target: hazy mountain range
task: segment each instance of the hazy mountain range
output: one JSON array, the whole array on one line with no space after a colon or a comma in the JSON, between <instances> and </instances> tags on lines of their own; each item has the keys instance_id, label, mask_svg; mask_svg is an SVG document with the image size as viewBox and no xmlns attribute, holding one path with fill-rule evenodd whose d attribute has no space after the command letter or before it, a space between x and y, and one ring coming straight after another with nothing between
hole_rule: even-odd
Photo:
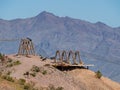
<instances>
[{"instance_id":1,"label":"hazy mountain range","mask_svg":"<svg viewBox=\"0 0 120 90\"><path fill-rule=\"evenodd\" d=\"M120 82L120 27L116 28L113 28L101 22L93 23L88 22L83 20L70 18L71 17L58 17L53 14L45 11L34 17L23 19L6 20L0 19L0 40L5 39L18 39L28 37L32 39L35 45L36 51L37 52L45 56L49 56L50 57L55 55L55 51L58 50L79 50L81 54L81 58L85 63L90 64L95 64L95 67L90 68L96 71L96 70L100 70L103 74L104 75L116 81ZM11 53L17 53L17 51L19 44L19 40L17 41L0 41L0 52L8 54Z\"/></svg>"}]
</instances>

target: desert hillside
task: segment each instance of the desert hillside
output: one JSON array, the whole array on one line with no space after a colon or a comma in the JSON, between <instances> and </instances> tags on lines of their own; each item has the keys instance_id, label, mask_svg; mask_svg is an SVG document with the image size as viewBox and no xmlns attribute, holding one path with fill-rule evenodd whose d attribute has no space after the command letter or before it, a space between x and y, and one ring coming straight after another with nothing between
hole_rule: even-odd
<instances>
[{"instance_id":1,"label":"desert hillside","mask_svg":"<svg viewBox=\"0 0 120 90\"><path fill-rule=\"evenodd\" d=\"M77 69L65 71L61 71L52 66L53 62L53 60L48 59L44 60L39 56L31 56L27 57L25 56L7 55L6 60L5 62L0 62L0 73L1 71L0 78L0 90L120 90L120 84L113 81L103 76L99 79L96 77L96 73L90 70L86 69Z\"/></svg>"},{"instance_id":2,"label":"desert hillside","mask_svg":"<svg viewBox=\"0 0 120 90\"><path fill-rule=\"evenodd\" d=\"M120 49L119 51L120 45L120 28L118 27L114 28L105 24L106 23L99 22L93 23L79 19L71 18L69 16L63 17L57 16L52 13L44 11L39 14L33 17L27 18L10 20L6 20L0 19L0 52L7 54L17 53L19 45L21 38L27 37L31 38L34 44L35 50L37 54L47 57L51 57L55 55L56 50L79 50L81 54L81 58L85 61L84 62L88 63L92 62L92 64L96 64L96 68L92 68L93 71L100 70L107 77L118 82L120 82L120 54ZM9 39L11 40L9 42L8 38ZM107 69L105 68L108 67Z\"/></svg>"}]
</instances>

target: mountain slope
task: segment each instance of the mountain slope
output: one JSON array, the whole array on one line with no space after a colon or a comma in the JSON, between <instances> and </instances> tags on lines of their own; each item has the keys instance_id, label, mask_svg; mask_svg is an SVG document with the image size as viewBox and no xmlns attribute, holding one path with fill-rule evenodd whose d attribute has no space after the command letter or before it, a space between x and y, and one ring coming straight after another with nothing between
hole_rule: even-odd
<instances>
[{"instance_id":1,"label":"mountain slope","mask_svg":"<svg viewBox=\"0 0 120 90\"><path fill-rule=\"evenodd\" d=\"M95 70L101 70L104 75L111 78L112 79L117 81L120 82L120 56L120 28L113 28L101 22L93 23L77 19L75 19L68 17L60 17L56 16L51 13L45 11L36 16L31 18L22 19L8 20L10 21L0 19L0 39L1 39L21 38L28 37L32 38L35 45L36 51L40 54L51 57L55 55L56 50L78 50L81 52L81 56L82 60L86 63L91 63L95 64L95 67L90 69L97 71ZM16 41L12 42L0 42L0 51L7 54L12 53L16 53L19 45L19 41Z\"/></svg>"},{"instance_id":2,"label":"mountain slope","mask_svg":"<svg viewBox=\"0 0 120 90\"><path fill-rule=\"evenodd\" d=\"M16 79L16 81L10 85L9 83L4 81L4 82L0 81L0 86L2 89L0 88L0 90L3 90L6 88L5 90L18 90L17 88L15 89L15 85L19 85L20 84L19 89L20 87L23 88L20 83L18 83L17 84L17 80L23 79L28 83L33 83L33 87L37 88L41 88L39 90L119 90L120 88L120 84L113 81L103 76L102 75L101 79L96 78L95 74L96 73L90 70L84 69L76 69L69 71L61 71L52 66L53 62L53 60L47 59L44 61L38 56L30 56L29 58L24 56L7 55L9 56L7 56L11 62L9 61L6 64L4 64L3 65L2 72L3 70L2 74L6 73L8 75L7 73L11 71L10 76L11 77ZM8 67L5 66L8 65L13 62L17 61L16 60L20 62L20 64L19 65L15 65ZM27 72L31 73L27 76L25 76L26 71ZM38 67L40 71L35 71L38 69L33 67ZM32 74L34 71L35 75L36 76L31 76L34 74ZM59 89L55 89L53 88L58 88L59 86ZM9 88L13 88L14 89L9 89ZM5 82L6 84L2 84ZM3 86L7 85L6 86L6 87ZM14 86L14 87L12 86L13 84ZM32 90L34 90L33 89L29 89ZM39 89L34 89L36 90L37 90ZM20 90L22 90L21 88ZM27 68L24 68L25 67ZM24 87L24 84L23 85ZM60 89L61 88L63 89Z\"/></svg>"}]
</instances>

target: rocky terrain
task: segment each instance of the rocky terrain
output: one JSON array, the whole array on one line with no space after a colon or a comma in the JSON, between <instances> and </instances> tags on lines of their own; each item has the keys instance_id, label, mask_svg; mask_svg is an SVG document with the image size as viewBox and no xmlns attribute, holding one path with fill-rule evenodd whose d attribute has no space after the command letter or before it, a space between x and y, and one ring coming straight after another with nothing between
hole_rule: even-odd
<instances>
[{"instance_id":1,"label":"rocky terrain","mask_svg":"<svg viewBox=\"0 0 120 90\"><path fill-rule=\"evenodd\" d=\"M89 64L90 63L95 64L95 68L90 68L95 71L100 70L105 76L110 78L115 81L120 82L120 32L120 27L113 28L101 22L91 23L90 22L78 19L74 19L66 16L67 17L62 17L56 16L53 14L45 11L41 13L34 17L23 19L6 20L0 19L0 52L7 54L16 53L17 53L19 44L21 38L25 38L28 37L32 39L35 45L36 52L41 55L47 57L53 57L55 54L56 50L76 50L80 51L81 57L84 61L84 62ZM8 40L4 41L3 39L19 39L16 41L10 41Z\"/></svg>"},{"instance_id":2,"label":"rocky terrain","mask_svg":"<svg viewBox=\"0 0 120 90\"><path fill-rule=\"evenodd\" d=\"M53 62L53 60L47 59L43 61L40 56L31 56L27 57L25 56L7 55L7 57L6 62L0 63L0 70L2 74L0 76L0 90L119 90L120 88L120 84L115 82L111 80L106 77L102 76L100 79L96 77L96 73L90 70L86 69L77 69L65 71L61 71L56 68L52 66Z\"/></svg>"}]
</instances>

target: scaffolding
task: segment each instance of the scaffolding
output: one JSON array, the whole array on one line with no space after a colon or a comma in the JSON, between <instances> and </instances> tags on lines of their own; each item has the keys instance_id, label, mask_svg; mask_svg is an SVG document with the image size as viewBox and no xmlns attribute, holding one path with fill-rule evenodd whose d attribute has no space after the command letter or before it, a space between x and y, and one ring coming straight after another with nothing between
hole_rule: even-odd
<instances>
[{"instance_id":1,"label":"scaffolding","mask_svg":"<svg viewBox=\"0 0 120 90\"><path fill-rule=\"evenodd\" d=\"M18 55L25 55L26 56L31 55L35 55L34 45L33 44L32 39L28 38L24 38L26 39L21 39L18 52Z\"/></svg>"},{"instance_id":2,"label":"scaffolding","mask_svg":"<svg viewBox=\"0 0 120 90\"><path fill-rule=\"evenodd\" d=\"M57 50L55 56L54 62L53 66L57 67L57 68L65 70L64 69L82 68L87 68L87 69L91 66L95 66L92 64L84 64L84 63L80 58L80 52L79 51L75 51L75 52L71 50L67 52L68 51L62 50L64 51ZM72 58L72 60L69 59Z\"/></svg>"}]
</instances>

